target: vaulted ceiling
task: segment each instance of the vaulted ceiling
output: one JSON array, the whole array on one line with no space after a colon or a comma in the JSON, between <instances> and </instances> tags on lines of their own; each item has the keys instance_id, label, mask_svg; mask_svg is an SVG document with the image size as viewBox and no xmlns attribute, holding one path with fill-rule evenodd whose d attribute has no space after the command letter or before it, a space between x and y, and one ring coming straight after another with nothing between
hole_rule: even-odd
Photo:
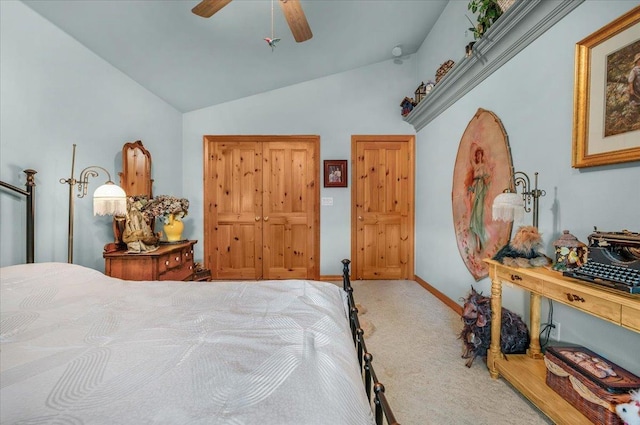
<instances>
[{"instance_id":1,"label":"vaulted ceiling","mask_svg":"<svg viewBox=\"0 0 640 425\"><path fill-rule=\"evenodd\" d=\"M448 0L300 0L314 37L302 43L295 43L278 3L273 6L274 35L282 39L273 50L263 39L272 35L272 0L234 0L209 19L197 16L190 11L200 0L24 0L24 3L112 65L180 111L187 112L391 59L393 47L400 45L404 56L416 52L445 7Z\"/></svg>"}]
</instances>

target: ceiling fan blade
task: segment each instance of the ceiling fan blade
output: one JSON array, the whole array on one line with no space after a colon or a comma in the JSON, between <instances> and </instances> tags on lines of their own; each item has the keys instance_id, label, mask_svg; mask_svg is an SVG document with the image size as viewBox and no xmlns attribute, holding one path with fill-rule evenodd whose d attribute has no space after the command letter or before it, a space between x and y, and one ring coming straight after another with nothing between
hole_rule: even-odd
<instances>
[{"instance_id":1,"label":"ceiling fan blade","mask_svg":"<svg viewBox=\"0 0 640 425\"><path fill-rule=\"evenodd\" d=\"M312 33L302 8L299 0L279 0L280 5L296 42L303 42L312 38Z\"/></svg>"},{"instance_id":2,"label":"ceiling fan blade","mask_svg":"<svg viewBox=\"0 0 640 425\"><path fill-rule=\"evenodd\" d=\"M203 0L191 10L192 12L197 15L205 18L209 18L229 3L232 1L230 0Z\"/></svg>"}]
</instances>

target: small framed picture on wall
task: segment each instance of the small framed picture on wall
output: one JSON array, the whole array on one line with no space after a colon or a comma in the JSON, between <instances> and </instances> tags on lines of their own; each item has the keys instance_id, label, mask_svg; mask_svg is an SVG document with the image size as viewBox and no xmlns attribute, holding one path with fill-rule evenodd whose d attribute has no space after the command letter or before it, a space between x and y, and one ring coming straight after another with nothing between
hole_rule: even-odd
<instances>
[{"instance_id":1,"label":"small framed picture on wall","mask_svg":"<svg viewBox=\"0 0 640 425\"><path fill-rule=\"evenodd\" d=\"M324 187L347 187L347 160L324 160Z\"/></svg>"}]
</instances>

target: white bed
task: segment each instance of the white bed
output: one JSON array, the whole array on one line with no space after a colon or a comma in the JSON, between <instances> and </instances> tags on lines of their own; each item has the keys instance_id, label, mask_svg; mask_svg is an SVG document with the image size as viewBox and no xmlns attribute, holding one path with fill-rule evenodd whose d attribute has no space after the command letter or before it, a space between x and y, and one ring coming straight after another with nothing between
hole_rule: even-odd
<instances>
[{"instance_id":1,"label":"white bed","mask_svg":"<svg viewBox=\"0 0 640 425\"><path fill-rule=\"evenodd\" d=\"M139 282L118 280L83 266L58 263L35 263L0 268L0 343L0 423L121 424L165 423L170 424L339 424L374 424L374 419L364 388L348 320L347 294L335 284L312 281L211 282Z\"/></svg>"}]
</instances>

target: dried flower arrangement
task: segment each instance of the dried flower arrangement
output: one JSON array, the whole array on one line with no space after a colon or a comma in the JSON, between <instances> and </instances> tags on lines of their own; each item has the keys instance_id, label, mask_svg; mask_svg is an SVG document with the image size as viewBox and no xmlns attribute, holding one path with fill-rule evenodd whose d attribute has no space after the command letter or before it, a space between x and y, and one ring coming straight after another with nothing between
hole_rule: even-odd
<instances>
[{"instance_id":1,"label":"dried flower arrangement","mask_svg":"<svg viewBox=\"0 0 640 425\"><path fill-rule=\"evenodd\" d=\"M169 224L169 216L173 214L175 219L181 221L182 218L188 214L189 202L187 199L168 195L160 195L155 197L154 197L147 203L146 203L141 210L147 220L158 218L162 218L164 224Z\"/></svg>"}]
</instances>

